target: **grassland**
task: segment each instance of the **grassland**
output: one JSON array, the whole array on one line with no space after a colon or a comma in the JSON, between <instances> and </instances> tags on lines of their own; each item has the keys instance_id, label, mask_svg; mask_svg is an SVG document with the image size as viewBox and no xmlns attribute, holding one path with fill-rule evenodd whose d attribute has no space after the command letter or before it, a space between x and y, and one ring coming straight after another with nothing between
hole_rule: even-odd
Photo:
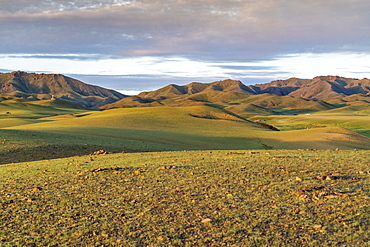
<instances>
[{"instance_id":1,"label":"grassland","mask_svg":"<svg viewBox=\"0 0 370 247\"><path fill-rule=\"evenodd\" d=\"M346 111L324 111L310 114L294 115L281 115L259 116L255 116L250 119L257 119L263 120L283 130L308 129L330 127L338 127L347 129L361 134L365 136L370 137L370 117L368 112L358 111L354 111L350 112Z\"/></svg>"},{"instance_id":2,"label":"grassland","mask_svg":"<svg viewBox=\"0 0 370 247\"><path fill-rule=\"evenodd\" d=\"M0 246L268 246L369 246L370 194L369 151L287 151L253 151L237 150L233 151L211 151L127 153L73 157L61 159L2 165L0 171L0 204L2 211L0 218Z\"/></svg>"},{"instance_id":3,"label":"grassland","mask_svg":"<svg viewBox=\"0 0 370 247\"><path fill-rule=\"evenodd\" d=\"M216 106L206 105L171 107L131 108L93 111L56 101L33 101L8 99L0 102L0 208L0 246L268 246L370 246L369 223L370 176L369 151L361 150L370 148L368 116L364 108L346 112L333 110L306 115L287 115L255 116L249 120ZM273 131L256 124L253 120L271 124L283 131ZM87 155L101 149L116 154Z\"/></svg>"},{"instance_id":4,"label":"grassland","mask_svg":"<svg viewBox=\"0 0 370 247\"><path fill-rule=\"evenodd\" d=\"M286 116L255 116L249 120L262 120L277 127L283 131L272 131L235 114L216 106L206 105L175 107L159 107L125 108L102 111L93 111L63 102L50 100L42 101L34 101L15 99L3 99L0 103L0 164L67 157L78 155L85 155L101 149L111 152L140 152L157 151L255 149L295 149L299 148L308 149L368 149L370 145L370 138L365 136L370 132L367 115L341 113L335 112L328 114L328 111L309 115Z\"/></svg>"},{"instance_id":5,"label":"grassland","mask_svg":"<svg viewBox=\"0 0 370 247\"><path fill-rule=\"evenodd\" d=\"M310 129L290 130L277 132L269 130L236 115L218 108L202 105L204 106L178 107L163 107L125 108L108 110L100 112L87 112L73 117L66 115L68 117L57 116L39 119L37 123L29 123L3 128L3 132L10 131L21 134L25 131L34 135L46 135L50 137L45 139L49 145L57 143L68 146L74 143L81 144L86 144L90 151L94 148L109 149L113 151L149 151L172 150L195 150L204 149L208 150L221 149L287 149L308 148L333 149L337 148L344 149L366 149L370 144L370 139L356 133L337 126Z\"/></svg>"}]
</instances>

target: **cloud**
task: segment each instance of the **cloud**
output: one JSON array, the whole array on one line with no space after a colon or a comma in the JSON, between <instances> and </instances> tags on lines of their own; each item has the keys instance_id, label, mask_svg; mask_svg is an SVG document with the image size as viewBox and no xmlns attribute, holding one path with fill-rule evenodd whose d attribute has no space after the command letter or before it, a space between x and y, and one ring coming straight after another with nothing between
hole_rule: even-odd
<instances>
[{"instance_id":1,"label":"cloud","mask_svg":"<svg viewBox=\"0 0 370 247\"><path fill-rule=\"evenodd\" d=\"M336 75L353 78L360 78L369 77L370 65L370 54L362 53L328 53L322 54L306 53L304 54L289 54L272 59L247 62L213 62L201 60L193 60L181 57L136 57L130 58L108 57L102 59L94 55L82 55L79 59L77 54L70 54L66 55L56 54L21 55L17 54L0 55L0 71L8 72L16 67L20 70L43 73L62 73L86 82L118 90L153 90L171 83L180 84L187 84L194 81L209 82L230 78L240 80L247 84L263 83L278 79L286 79L291 77L306 78L311 78L322 75Z\"/></svg>"},{"instance_id":2,"label":"cloud","mask_svg":"<svg viewBox=\"0 0 370 247\"><path fill-rule=\"evenodd\" d=\"M4 71L21 70L51 73L61 73L88 79L87 82L122 90L142 90L153 89L172 83L186 84L192 81L211 81L228 78L239 79L247 84L251 84L292 77L311 78L315 76L332 74L350 77L366 77L370 62L370 16L368 12L370 0L315 0L305 1L267 0L116 0L3 0L0 4L0 55L0 69Z\"/></svg>"},{"instance_id":3,"label":"cloud","mask_svg":"<svg viewBox=\"0 0 370 247\"><path fill-rule=\"evenodd\" d=\"M289 53L319 53L345 51L369 51L368 41L370 37L370 17L367 12L370 7L370 2L366 0L323 0L300 1L270 0L206 0L202 1L182 0L147 0L125 1L113 0L97 1L93 0L73 1L54 0L36 1L7 0L1 2L0 19L0 53L88 53L121 56L182 56L190 58L230 61L271 58L277 55Z\"/></svg>"}]
</instances>

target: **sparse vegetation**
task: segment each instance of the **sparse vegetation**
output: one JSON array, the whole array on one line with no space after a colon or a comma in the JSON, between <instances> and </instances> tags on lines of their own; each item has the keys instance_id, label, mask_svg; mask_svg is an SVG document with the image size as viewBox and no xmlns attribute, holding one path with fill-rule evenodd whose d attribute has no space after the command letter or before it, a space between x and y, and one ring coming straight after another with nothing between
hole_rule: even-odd
<instances>
[{"instance_id":1,"label":"sparse vegetation","mask_svg":"<svg viewBox=\"0 0 370 247\"><path fill-rule=\"evenodd\" d=\"M106 246L212 246L368 246L370 239L369 230L370 180L368 151L314 151L310 150L292 151L252 151L239 150L235 151L206 151L92 155L79 157L4 165L0 169L1 212L0 243L4 246L25 246L32 244L39 246L79 245ZM317 178L327 174L333 178L322 180Z\"/></svg>"},{"instance_id":2,"label":"sparse vegetation","mask_svg":"<svg viewBox=\"0 0 370 247\"><path fill-rule=\"evenodd\" d=\"M238 82L228 80L210 84L216 90L200 94L195 92L205 90L206 84L193 83L183 87L172 85L157 91L121 100L128 108L95 111L57 100L32 101L11 96L1 96L0 101L0 201L0 246L368 246L370 242L369 228L370 172L369 156L370 138L370 129L366 97L352 96L337 98L332 102L312 101L287 96L281 97L268 94L246 96L244 91L249 89ZM183 96L190 89L194 94Z\"/></svg>"}]
</instances>

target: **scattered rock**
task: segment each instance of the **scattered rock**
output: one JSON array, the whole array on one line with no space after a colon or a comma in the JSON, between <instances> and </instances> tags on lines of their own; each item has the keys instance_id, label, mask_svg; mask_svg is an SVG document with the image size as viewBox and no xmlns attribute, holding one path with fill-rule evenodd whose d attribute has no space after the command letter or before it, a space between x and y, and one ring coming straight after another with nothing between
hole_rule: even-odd
<instances>
[{"instance_id":1,"label":"scattered rock","mask_svg":"<svg viewBox=\"0 0 370 247\"><path fill-rule=\"evenodd\" d=\"M356 177L344 176L343 174L339 173L329 173L315 177L319 180L340 180L338 179L343 180L358 180L360 179Z\"/></svg>"},{"instance_id":2,"label":"scattered rock","mask_svg":"<svg viewBox=\"0 0 370 247\"><path fill-rule=\"evenodd\" d=\"M92 170L88 170L80 172L78 173L81 175L85 174L86 173L96 173L106 171L114 171L116 173L118 171L124 170L126 168L116 167L111 167L109 168L96 168Z\"/></svg>"},{"instance_id":3,"label":"scattered rock","mask_svg":"<svg viewBox=\"0 0 370 247\"><path fill-rule=\"evenodd\" d=\"M295 158L293 159L297 158L301 158L298 156L273 156L273 159L280 159L291 158Z\"/></svg>"},{"instance_id":4,"label":"scattered rock","mask_svg":"<svg viewBox=\"0 0 370 247\"><path fill-rule=\"evenodd\" d=\"M167 165L169 166L163 166L160 168L166 170L171 169L176 169L176 166L172 165Z\"/></svg>"},{"instance_id":5,"label":"scattered rock","mask_svg":"<svg viewBox=\"0 0 370 247\"><path fill-rule=\"evenodd\" d=\"M333 191L333 189L331 188L326 187L322 186L315 186L313 187L308 187L297 190L295 193L298 198L306 202L308 202L314 200L319 200L325 198L332 198L343 195L343 193L338 191Z\"/></svg>"},{"instance_id":6,"label":"scattered rock","mask_svg":"<svg viewBox=\"0 0 370 247\"><path fill-rule=\"evenodd\" d=\"M108 152L104 150L101 150L94 152L89 155L104 155L109 154L112 152Z\"/></svg>"},{"instance_id":7,"label":"scattered rock","mask_svg":"<svg viewBox=\"0 0 370 247\"><path fill-rule=\"evenodd\" d=\"M225 155L242 155L246 154L244 153L230 152Z\"/></svg>"}]
</instances>

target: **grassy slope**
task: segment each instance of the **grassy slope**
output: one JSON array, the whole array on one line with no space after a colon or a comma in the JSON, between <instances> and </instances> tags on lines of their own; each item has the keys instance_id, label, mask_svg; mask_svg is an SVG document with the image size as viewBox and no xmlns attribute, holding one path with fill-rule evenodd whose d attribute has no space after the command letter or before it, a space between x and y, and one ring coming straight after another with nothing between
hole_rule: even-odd
<instances>
[{"instance_id":1,"label":"grassy slope","mask_svg":"<svg viewBox=\"0 0 370 247\"><path fill-rule=\"evenodd\" d=\"M11 100L1 102L0 111L12 113L0 115L0 146L1 164L25 161L56 158L88 154L100 149L104 149L111 152L131 152L181 150L248 149L295 149L299 148L320 149L367 149L370 145L369 139L342 128L347 126L343 124L336 126L322 128L294 130L278 132L267 130L223 110L207 106L134 108L116 109L99 112L88 112L83 109L74 108L70 105L63 102L53 101L34 101ZM304 118L313 116L296 116L294 121L290 118L277 117L267 123L291 129L293 124L310 124L310 120ZM333 120L340 122L341 117L335 116Z\"/></svg>"},{"instance_id":2,"label":"grassy slope","mask_svg":"<svg viewBox=\"0 0 370 247\"><path fill-rule=\"evenodd\" d=\"M255 139L251 140L238 136L239 132L261 130L262 128L216 109L208 107L197 107L195 108L168 108L118 109L102 112L95 112L88 116L72 118L27 125L14 126L2 131L8 133L13 132L21 134L28 133L38 136L43 134L43 139L52 149L54 144L65 146L69 149L77 148L84 155L95 150L91 149L106 149L113 152L128 151L146 151L202 149L261 148L261 144ZM32 150L37 154L37 143L33 142L26 145L35 146ZM202 116L208 117L229 119L231 120L213 119L206 119ZM200 117L189 116L193 113ZM79 148L82 144L86 150ZM18 139L25 140L25 136ZM65 150L65 157L69 151Z\"/></svg>"},{"instance_id":3,"label":"grassy slope","mask_svg":"<svg viewBox=\"0 0 370 247\"><path fill-rule=\"evenodd\" d=\"M146 108L130 108L116 109L100 112L95 112L83 117L65 119L57 121L11 127L11 129L19 129L31 131L41 131L51 133L64 134L81 138L95 138L98 144L100 138L108 138L121 143L125 140L137 141L145 143L157 143L168 147L173 150L190 149L237 149L282 148L292 149L301 148L343 148L347 149L356 148L367 148L370 143L370 140L350 131L336 127L311 130L304 130L280 132L270 131L250 122L242 120L219 109L205 106L195 106L191 107L168 107Z\"/></svg>"},{"instance_id":4,"label":"grassy slope","mask_svg":"<svg viewBox=\"0 0 370 247\"><path fill-rule=\"evenodd\" d=\"M370 108L367 106L361 105L363 106L350 106L338 109L331 110L314 113L309 115L285 116L255 116L251 119L259 119L266 120L266 122L275 126L283 130L302 129L312 128L327 127L338 127L345 128L349 130L354 131L363 135L370 137L370 118L369 114L370 112Z\"/></svg>"},{"instance_id":5,"label":"grassy slope","mask_svg":"<svg viewBox=\"0 0 370 247\"><path fill-rule=\"evenodd\" d=\"M370 241L369 216L370 194L369 151L253 151L202 151L120 154L74 157L50 161L3 165L0 170L0 204L2 211L0 218L0 242L5 246L26 246L30 244L41 246L63 245L72 246L171 246L352 246L367 246ZM335 180L319 180L315 177L337 172Z\"/></svg>"},{"instance_id":6,"label":"grassy slope","mask_svg":"<svg viewBox=\"0 0 370 247\"><path fill-rule=\"evenodd\" d=\"M343 128L356 126L343 124L357 119L352 116L332 116L337 125L319 128L321 121L328 121L329 114L314 114L309 116L271 117L269 121L281 121L282 126L294 127L293 119L297 119L296 126L306 124L316 128L275 132L264 129L219 109L203 106L117 109L101 112L88 112L82 109L75 109L49 101L33 103L32 102L1 102L0 110L12 113L0 115L0 149L1 163L36 160L87 154L102 148L115 152L126 151L153 151L195 149L239 149L239 151L208 151L122 154L74 157L50 161L46 160L28 163L2 165L0 171L0 206L2 210L0 217L0 244L6 246L45 245L145 246L151 244L162 246L175 245L185 246L206 245L267 246L326 246L330 245L365 246L369 243L369 176L368 151L290 151L286 150L254 152L240 151L247 148L286 148L290 149L305 148L334 149L369 148L369 139ZM315 177L327 173L339 173L341 179L320 181ZM358 116L359 125L365 128L366 116ZM67 116L53 116L56 112ZM95 168L109 168L100 171Z\"/></svg>"},{"instance_id":7,"label":"grassy slope","mask_svg":"<svg viewBox=\"0 0 370 247\"><path fill-rule=\"evenodd\" d=\"M239 115L245 117L251 116L257 114L265 115L276 114L285 114L306 113L332 109L336 107L321 101L316 101L299 98L295 98L288 96L278 96L270 94L250 95L241 93L217 91L207 91L189 95L168 95L169 98L165 99L156 100L149 98L141 98L137 96L128 97L112 104L101 107L101 109L106 109L126 107L140 107L165 106L186 106L206 104L217 104L221 107L226 109Z\"/></svg>"}]
</instances>

